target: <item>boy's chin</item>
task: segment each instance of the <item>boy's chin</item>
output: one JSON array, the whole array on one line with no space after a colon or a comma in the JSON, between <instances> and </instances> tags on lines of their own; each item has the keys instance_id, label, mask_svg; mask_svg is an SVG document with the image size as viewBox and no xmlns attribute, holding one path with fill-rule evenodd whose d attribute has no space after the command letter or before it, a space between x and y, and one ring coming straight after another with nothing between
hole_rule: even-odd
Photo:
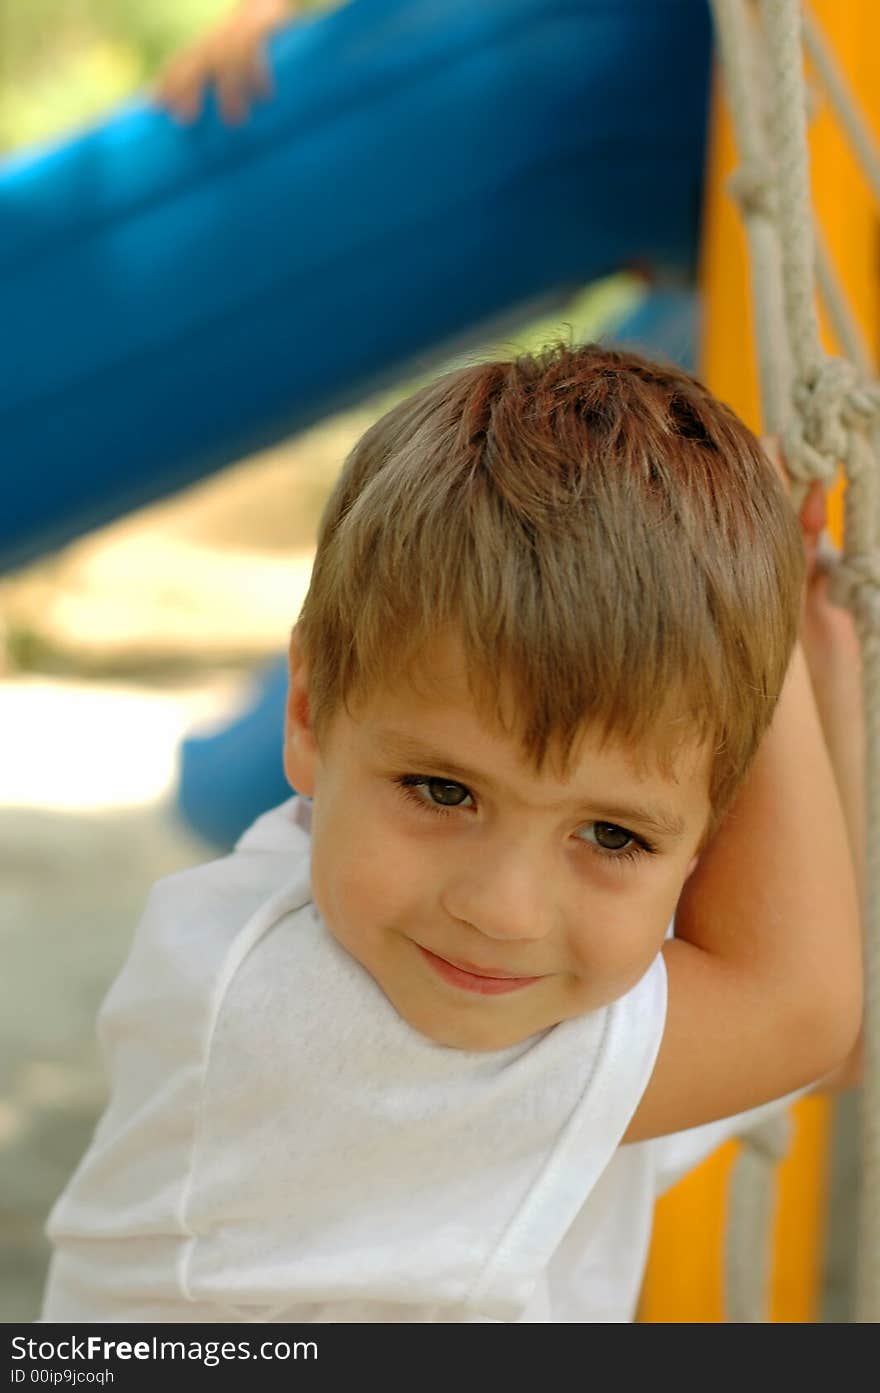
<instances>
[{"instance_id":1,"label":"boy's chin","mask_svg":"<svg viewBox=\"0 0 880 1393\"><path fill-rule=\"evenodd\" d=\"M512 1047L542 1033L558 1022L539 1025L526 1021L492 1019L491 1008L483 1013L476 1012L471 1016L454 1017L451 1013L442 1015L432 1012L424 1012L402 1009L398 1003L392 1002L403 1019L422 1036L436 1044L463 1051L478 1052L490 1052Z\"/></svg>"}]
</instances>

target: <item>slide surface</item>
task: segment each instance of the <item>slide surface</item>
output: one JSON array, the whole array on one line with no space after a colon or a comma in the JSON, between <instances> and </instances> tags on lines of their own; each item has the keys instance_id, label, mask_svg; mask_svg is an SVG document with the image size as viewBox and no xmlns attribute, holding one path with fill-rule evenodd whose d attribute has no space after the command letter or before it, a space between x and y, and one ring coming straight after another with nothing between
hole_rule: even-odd
<instances>
[{"instance_id":1,"label":"slide surface","mask_svg":"<svg viewBox=\"0 0 880 1393\"><path fill-rule=\"evenodd\" d=\"M278 95L240 129L224 128L212 109L192 128L182 128L141 100L61 146L16 156L0 172L0 311L5 334L0 389L0 570L14 567L311 423L415 368L424 368L489 325L624 265L691 268L697 244L711 32L705 0L353 0L347 7L279 33L271 48Z\"/></svg>"}]
</instances>

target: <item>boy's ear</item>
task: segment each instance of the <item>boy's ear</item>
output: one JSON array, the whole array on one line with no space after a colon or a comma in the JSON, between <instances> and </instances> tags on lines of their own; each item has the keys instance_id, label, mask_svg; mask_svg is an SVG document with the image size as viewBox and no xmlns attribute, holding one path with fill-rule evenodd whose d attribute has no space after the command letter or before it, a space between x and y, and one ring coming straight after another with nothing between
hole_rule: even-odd
<instances>
[{"instance_id":1,"label":"boy's ear","mask_svg":"<svg viewBox=\"0 0 880 1393\"><path fill-rule=\"evenodd\" d=\"M296 627L294 627L290 638L288 669L289 677L286 711L284 749L284 767L286 776L294 791L308 797L313 797L317 757L317 749L311 719L308 686L308 670Z\"/></svg>"}]
</instances>

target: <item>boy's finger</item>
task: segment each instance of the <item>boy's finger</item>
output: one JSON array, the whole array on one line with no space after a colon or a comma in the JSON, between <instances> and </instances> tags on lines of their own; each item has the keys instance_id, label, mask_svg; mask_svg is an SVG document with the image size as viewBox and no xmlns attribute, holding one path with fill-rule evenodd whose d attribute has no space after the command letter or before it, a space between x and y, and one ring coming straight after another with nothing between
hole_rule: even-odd
<instances>
[{"instance_id":1,"label":"boy's finger","mask_svg":"<svg viewBox=\"0 0 880 1393\"><path fill-rule=\"evenodd\" d=\"M814 480L810 485L799 512L802 527L806 533L816 536L827 526L827 506L824 486L821 480Z\"/></svg>"},{"instance_id":2,"label":"boy's finger","mask_svg":"<svg viewBox=\"0 0 880 1393\"><path fill-rule=\"evenodd\" d=\"M233 68L226 68L216 74L215 83L218 106L224 120L230 124L239 124L244 121L249 113L249 105L247 100L248 90L240 72Z\"/></svg>"},{"instance_id":3,"label":"boy's finger","mask_svg":"<svg viewBox=\"0 0 880 1393\"><path fill-rule=\"evenodd\" d=\"M177 89L173 92L163 96L159 104L170 116L181 124L186 125L193 124L201 114L202 106L202 92L200 88L191 89Z\"/></svg>"},{"instance_id":4,"label":"boy's finger","mask_svg":"<svg viewBox=\"0 0 880 1393\"><path fill-rule=\"evenodd\" d=\"M193 124L199 117L202 111L204 90L203 84L193 83L185 86L181 85L168 96L164 104L169 113L182 124L186 125Z\"/></svg>"},{"instance_id":5,"label":"boy's finger","mask_svg":"<svg viewBox=\"0 0 880 1393\"><path fill-rule=\"evenodd\" d=\"M248 117L252 97L270 97L273 89L267 61L260 43L250 42L240 46L235 55L227 53L222 64L217 66L215 78L219 105L225 118L236 124Z\"/></svg>"},{"instance_id":6,"label":"boy's finger","mask_svg":"<svg viewBox=\"0 0 880 1393\"><path fill-rule=\"evenodd\" d=\"M178 119L188 121L194 120L200 113L205 82L204 64L190 55L171 64L161 76L154 90L154 100Z\"/></svg>"},{"instance_id":7,"label":"boy's finger","mask_svg":"<svg viewBox=\"0 0 880 1393\"><path fill-rule=\"evenodd\" d=\"M208 65L208 61L201 47L192 51L179 54L168 62L160 73L156 83L156 90L173 90L181 85L188 86L192 81L202 77Z\"/></svg>"},{"instance_id":8,"label":"boy's finger","mask_svg":"<svg viewBox=\"0 0 880 1393\"><path fill-rule=\"evenodd\" d=\"M832 574L842 558L841 551L832 540L827 530L823 530L816 539L816 562L817 570L826 575Z\"/></svg>"},{"instance_id":9,"label":"boy's finger","mask_svg":"<svg viewBox=\"0 0 880 1393\"><path fill-rule=\"evenodd\" d=\"M268 59L262 45L256 48L251 57L248 67L248 74L253 91L265 100L274 96L274 82Z\"/></svg>"}]
</instances>

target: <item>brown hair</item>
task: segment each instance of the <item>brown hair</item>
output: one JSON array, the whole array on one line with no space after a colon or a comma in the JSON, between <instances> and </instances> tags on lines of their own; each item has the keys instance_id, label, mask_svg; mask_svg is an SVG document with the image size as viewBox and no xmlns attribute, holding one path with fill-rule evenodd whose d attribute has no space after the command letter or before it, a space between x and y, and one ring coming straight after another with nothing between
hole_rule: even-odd
<instances>
[{"instance_id":1,"label":"brown hair","mask_svg":"<svg viewBox=\"0 0 880 1393\"><path fill-rule=\"evenodd\" d=\"M365 433L349 457L323 515L311 585L297 626L308 667L312 717L318 739L334 712L406 671L431 638L450 630L462 639L472 690L482 706L492 697L499 720L501 681L512 684L523 751L539 770L552 744L565 762L584 724L642 751L649 745L662 763L678 744L709 742L714 754L709 793L716 819L728 805L772 716L796 636L803 558L797 522L780 482L752 432L698 381L676 367L594 344L471 366L444 375L393 408Z\"/></svg>"}]
</instances>

